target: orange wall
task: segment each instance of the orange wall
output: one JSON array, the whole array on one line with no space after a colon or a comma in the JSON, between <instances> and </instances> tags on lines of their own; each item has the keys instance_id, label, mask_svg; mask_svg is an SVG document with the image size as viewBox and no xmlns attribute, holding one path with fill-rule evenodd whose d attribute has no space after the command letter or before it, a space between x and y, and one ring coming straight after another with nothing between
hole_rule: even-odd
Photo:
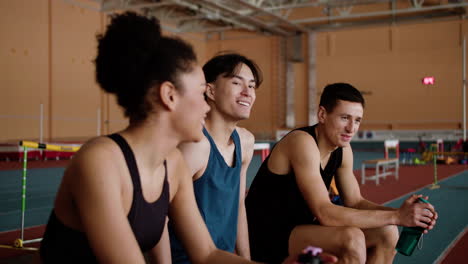
<instances>
[{"instance_id":1,"label":"orange wall","mask_svg":"<svg viewBox=\"0 0 468 264\"><path fill-rule=\"evenodd\" d=\"M100 133L105 134L117 131L125 127L128 123L114 97L103 92L95 82L94 66L93 61L96 55L96 35L103 30L108 21L107 17L97 12L74 6L63 1L17 0L19 1L0 1L0 33L3 37L0 43L0 84L1 88L0 105L0 122L2 130L0 134L0 142L13 142L27 139L38 140L40 133L40 106L43 105L43 140L84 140ZM191 42L200 58L205 61L205 37L188 34L182 37Z\"/></svg>"},{"instance_id":2,"label":"orange wall","mask_svg":"<svg viewBox=\"0 0 468 264\"><path fill-rule=\"evenodd\" d=\"M77 7L61 1L18 0L14 1L0 1L0 33L3 37L0 43L0 121L1 127L0 142L39 138L39 117L40 103L45 107L44 138L54 140L78 138L84 139L97 135L97 109L101 109L101 134L110 133L123 128L127 123L113 97L102 92L95 82L93 61L96 50L95 35L103 30L107 20L104 15ZM351 83L364 92L367 103L363 125L363 129L458 129L462 120L461 80L462 76L461 39L468 34L465 20L368 27L316 33L317 73L318 94L327 83L342 81ZM180 36L193 44L202 65L217 52L224 50L237 51L255 60L263 70L264 82L257 92L257 98L251 118L239 124L253 131L258 139L273 138L276 130L283 128L285 108L284 51L279 37L268 36L242 32L228 32L206 36L199 34L184 34ZM304 63L294 63L294 106L296 126L308 125L308 103L308 91L307 40L304 36L303 45ZM436 76L435 86L423 86L420 81L423 76Z\"/></svg>"},{"instance_id":3,"label":"orange wall","mask_svg":"<svg viewBox=\"0 0 468 264\"><path fill-rule=\"evenodd\" d=\"M2 37L0 43L0 118L0 124L1 130L0 139L25 138L32 134L39 135L39 119L40 103L44 104L46 113L48 111L49 67L48 62L48 6L47 1L19 0L17 1L0 1L0 33Z\"/></svg>"},{"instance_id":4,"label":"orange wall","mask_svg":"<svg viewBox=\"0 0 468 264\"><path fill-rule=\"evenodd\" d=\"M0 133L0 141L10 141L22 139L38 139L40 132L40 115L41 103L43 107L43 132L44 139L57 138L89 137L97 134L97 109L101 107L101 94L94 80L94 67L92 63L96 51L95 34L101 30L101 14L93 12L67 4L62 1L48 1L22 0L18 1L0 1L0 33L3 37L0 46L1 73L0 84L1 88L0 107L2 133Z\"/></svg>"},{"instance_id":5,"label":"orange wall","mask_svg":"<svg viewBox=\"0 0 468 264\"><path fill-rule=\"evenodd\" d=\"M462 118L462 61L461 30L465 22L455 21L402 25L394 27L388 26L323 33L318 34L317 83L320 89L328 83L340 81L353 83L360 90L370 93L365 96L367 104L363 126L372 129L458 129ZM424 76L433 76L437 79L435 85L429 86L423 85L421 81Z\"/></svg>"},{"instance_id":6,"label":"orange wall","mask_svg":"<svg viewBox=\"0 0 468 264\"><path fill-rule=\"evenodd\" d=\"M74 6L62 1L51 1L51 68L50 113L50 138L85 137L95 136L97 132L97 119L98 111L101 107L101 91L95 82L94 67L93 61L96 55L96 35L101 29L101 17L99 13Z\"/></svg>"}]
</instances>

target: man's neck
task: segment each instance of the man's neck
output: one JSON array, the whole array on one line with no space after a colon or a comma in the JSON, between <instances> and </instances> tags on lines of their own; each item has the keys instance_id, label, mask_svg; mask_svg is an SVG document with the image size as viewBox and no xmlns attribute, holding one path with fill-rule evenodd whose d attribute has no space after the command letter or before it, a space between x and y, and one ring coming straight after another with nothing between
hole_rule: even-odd
<instances>
[{"instance_id":1,"label":"man's neck","mask_svg":"<svg viewBox=\"0 0 468 264\"><path fill-rule=\"evenodd\" d=\"M324 157L334 151L338 146L335 145L331 143L331 141L327 138L323 127L319 124L320 125L317 125L315 129L315 133L317 138L317 143L321 157Z\"/></svg>"},{"instance_id":2,"label":"man's neck","mask_svg":"<svg viewBox=\"0 0 468 264\"><path fill-rule=\"evenodd\" d=\"M231 135L236 128L237 122L233 121L229 121L221 115L210 111L207 116L205 120L205 126L208 131L210 135L217 144L219 146L226 146L232 144Z\"/></svg>"}]
</instances>

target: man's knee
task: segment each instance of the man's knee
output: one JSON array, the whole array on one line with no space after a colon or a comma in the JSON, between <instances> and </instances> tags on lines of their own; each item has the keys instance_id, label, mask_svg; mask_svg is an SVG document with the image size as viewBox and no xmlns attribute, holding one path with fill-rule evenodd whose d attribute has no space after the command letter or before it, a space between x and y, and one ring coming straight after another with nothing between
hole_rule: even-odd
<instances>
[{"instance_id":1,"label":"man's knee","mask_svg":"<svg viewBox=\"0 0 468 264\"><path fill-rule=\"evenodd\" d=\"M341 246L343 255L347 258L352 258L355 262L364 263L366 259L366 247L365 236L361 229L353 227L345 227L341 233L340 241L342 242Z\"/></svg>"},{"instance_id":2,"label":"man's knee","mask_svg":"<svg viewBox=\"0 0 468 264\"><path fill-rule=\"evenodd\" d=\"M369 258L373 260L372 263L392 263L396 253L395 247L399 238L397 226L391 225L383 227L374 229L370 234L367 253Z\"/></svg>"},{"instance_id":3,"label":"man's knee","mask_svg":"<svg viewBox=\"0 0 468 264\"><path fill-rule=\"evenodd\" d=\"M376 246L385 248L394 249L397 243L399 236L398 230L397 226L393 225L390 225L380 228L379 236L378 237Z\"/></svg>"}]
</instances>

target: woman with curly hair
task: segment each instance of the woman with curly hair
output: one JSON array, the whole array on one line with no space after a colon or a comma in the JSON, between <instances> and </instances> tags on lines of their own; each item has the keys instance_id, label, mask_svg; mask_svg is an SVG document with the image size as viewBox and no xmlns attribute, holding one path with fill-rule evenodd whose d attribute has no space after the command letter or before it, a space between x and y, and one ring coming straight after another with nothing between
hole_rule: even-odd
<instances>
[{"instance_id":1,"label":"woman with curly hair","mask_svg":"<svg viewBox=\"0 0 468 264\"><path fill-rule=\"evenodd\" d=\"M170 262L167 229L167 217L171 218L177 232L194 263L239 263L248 261L229 253L216 249L198 210L194 197L191 177L181 154L177 147L181 142L195 142L202 139L204 119L209 107L203 98L206 86L204 75L192 47L181 39L162 36L159 23L156 19L144 17L130 12L113 17L104 35L98 36L98 53L95 61L97 81L105 91L114 94L129 120L129 125L123 130L111 135L94 138L84 144L67 168L61 183L40 249L41 261L47 263L145 263L143 252L147 252L157 262Z\"/></svg>"}]
</instances>

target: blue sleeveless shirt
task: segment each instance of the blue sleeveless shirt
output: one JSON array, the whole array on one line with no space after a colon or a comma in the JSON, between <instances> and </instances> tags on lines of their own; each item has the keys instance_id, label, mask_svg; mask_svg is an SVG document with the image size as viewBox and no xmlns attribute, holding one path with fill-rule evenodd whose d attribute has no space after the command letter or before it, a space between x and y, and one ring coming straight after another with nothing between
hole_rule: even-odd
<instances>
[{"instance_id":1,"label":"blue sleeveless shirt","mask_svg":"<svg viewBox=\"0 0 468 264\"><path fill-rule=\"evenodd\" d=\"M216 146L214 141L206 129L204 127L203 131L210 144L210 153L208 163L205 171L201 177L194 181L194 192L198 207L213 240L218 249L234 252L237 236L238 211L239 209L240 173L242 164L241 145L239 136L236 130L230 135L235 145L235 151L234 166L232 167L227 164ZM176 236L170 221L169 225L172 259L173 263L190 263L189 259L182 245Z\"/></svg>"}]
</instances>

